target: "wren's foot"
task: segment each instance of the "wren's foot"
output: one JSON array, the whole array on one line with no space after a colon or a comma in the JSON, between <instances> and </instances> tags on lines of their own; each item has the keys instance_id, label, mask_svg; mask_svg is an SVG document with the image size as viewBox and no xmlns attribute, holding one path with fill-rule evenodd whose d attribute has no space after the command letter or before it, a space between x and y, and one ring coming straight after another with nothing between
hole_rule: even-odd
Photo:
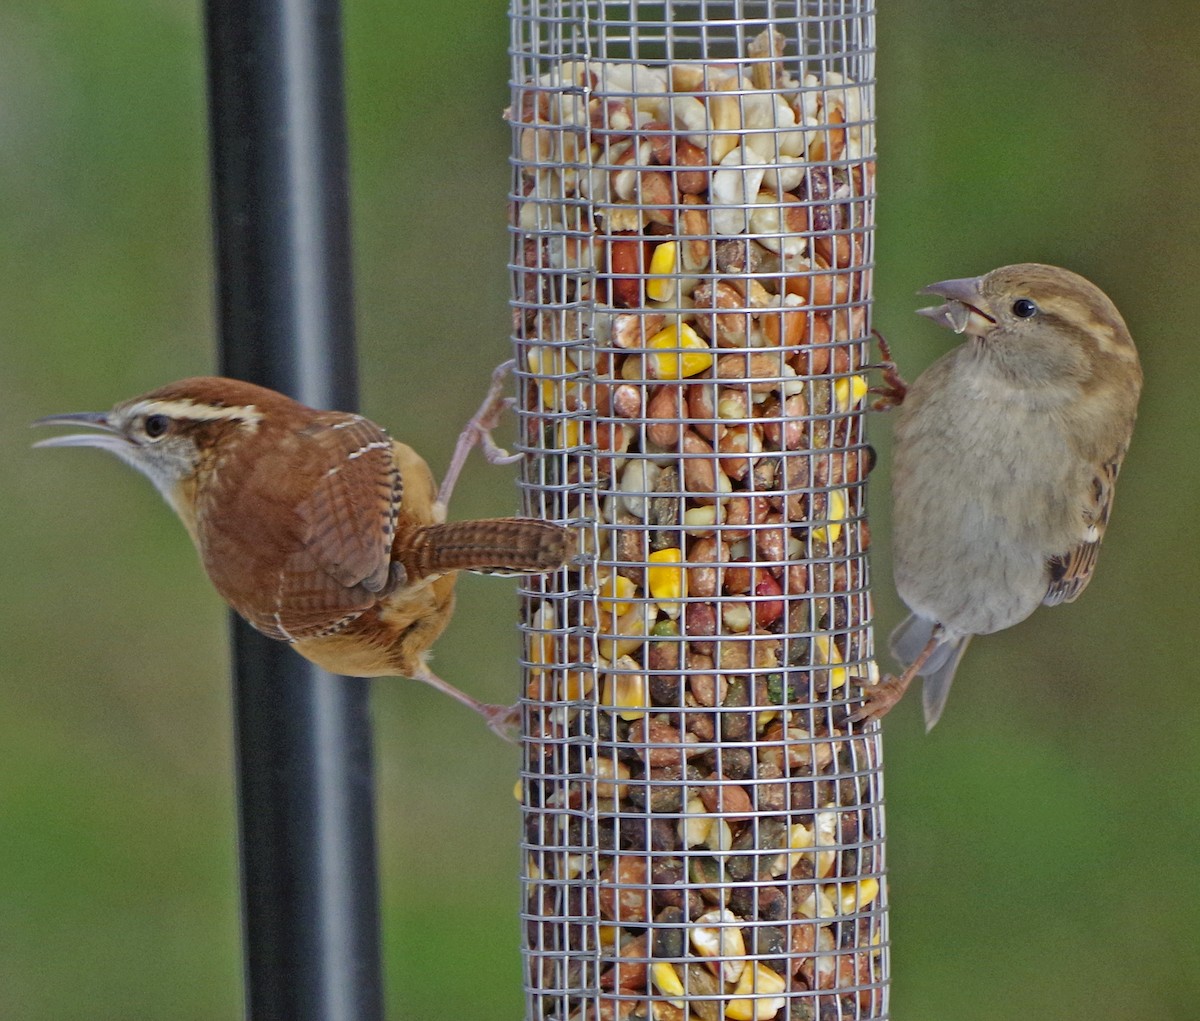
<instances>
[{"instance_id":1,"label":"wren's foot","mask_svg":"<svg viewBox=\"0 0 1200 1021\"><path fill-rule=\"evenodd\" d=\"M510 743L519 743L522 721L520 705L505 706L490 704L481 704L478 710L494 733Z\"/></svg>"},{"instance_id":2,"label":"wren's foot","mask_svg":"<svg viewBox=\"0 0 1200 1021\"><path fill-rule=\"evenodd\" d=\"M883 385L870 388L870 392L881 396L871 405L875 411L889 410L902 404L907 395L908 385L901 375L892 357L890 347L882 334L875 330L873 334L878 342L883 361L876 366L883 376Z\"/></svg>"},{"instance_id":3,"label":"wren's foot","mask_svg":"<svg viewBox=\"0 0 1200 1021\"><path fill-rule=\"evenodd\" d=\"M479 445L489 464L507 464L520 460L521 454L511 454L499 446L491 435L491 431L498 426L503 412L514 404L514 398L503 396L505 379L516 363L511 358L497 367L493 372L490 387L483 403L461 432L449 467L439 489L438 500L443 508L447 508L459 474L472 448Z\"/></svg>"},{"instance_id":4,"label":"wren's foot","mask_svg":"<svg viewBox=\"0 0 1200 1021\"><path fill-rule=\"evenodd\" d=\"M506 740L514 743L518 741L521 728L520 705L505 706L483 703L452 685L438 676L425 664L420 664L409 675L414 679L427 684L478 713L482 716L492 731Z\"/></svg>"},{"instance_id":5,"label":"wren's foot","mask_svg":"<svg viewBox=\"0 0 1200 1021\"><path fill-rule=\"evenodd\" d=\"M846 723L864 723L871 720L879 720L888 713L903 696L910 684L914 674L907 672L899 677L886 675L876 684L863 688L863 704L855 711L847 715Z\"/></svg>"}]
</instances>

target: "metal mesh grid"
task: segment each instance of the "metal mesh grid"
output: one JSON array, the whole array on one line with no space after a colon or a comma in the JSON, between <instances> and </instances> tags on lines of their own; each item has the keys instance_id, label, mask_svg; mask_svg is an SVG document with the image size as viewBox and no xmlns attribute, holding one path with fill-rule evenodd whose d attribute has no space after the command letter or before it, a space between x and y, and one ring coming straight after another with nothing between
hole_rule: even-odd
<instances>
[{"instance_id":1,"label":"metal mesh grid","mask_svg":"<svg viewBox=\"0 0 1200 1021\"><path fill-rule=\"evenodd\" d=\"M842 723L856 678L874 676L862 490L871 459L863 435L873 218L873 10L863 2L618 3L514 0L512 11L512 301L522 427L525 511L578 525L583 564L524 588L526 738L522 779L527 1017L555 1021L886 1018L888 973L879 734Z\"/></svg>"}]
</instances>

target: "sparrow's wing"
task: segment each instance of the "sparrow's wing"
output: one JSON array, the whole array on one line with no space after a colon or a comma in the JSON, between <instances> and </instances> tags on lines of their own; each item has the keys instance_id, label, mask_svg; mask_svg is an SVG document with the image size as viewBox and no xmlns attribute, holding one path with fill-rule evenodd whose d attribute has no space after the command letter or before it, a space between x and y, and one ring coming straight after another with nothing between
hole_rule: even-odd
<instances>
[{"instance_id":1,"label":"sparrow's wing","mask_svg":"<svg viewBox=\"0 0 1200 1021\"><path fill-rule=\"evenodd\" d=\"M1115 486L1124 451L1119 455L1099 466L1081 518L1081 541L1065 554L1050 558L1048 565L1050 576L1048 589L1043 601L1047 606L1075 600L1091 579L1110 514Z\"/></svg>"}]
</instances>

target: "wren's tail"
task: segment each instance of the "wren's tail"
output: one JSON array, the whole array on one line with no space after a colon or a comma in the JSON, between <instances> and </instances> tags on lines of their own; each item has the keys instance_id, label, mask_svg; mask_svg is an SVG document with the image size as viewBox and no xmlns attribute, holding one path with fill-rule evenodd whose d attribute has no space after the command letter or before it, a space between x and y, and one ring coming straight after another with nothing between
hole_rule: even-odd
<instances>
[{"instance_id":1,"label":"wren's tail","mask_svg":"<svg viewBox=\"0 0 1200 1021\"><path fill-rule=\"evenodd\" d=\"M575 555L577 548L574 533L565 527L538 519L511 517L460 521L427 526L419 530L398 556L410 582L431 575L460 570L493 574L533 574L549 572L562 566Z\"/></svg>"}]
</instances>

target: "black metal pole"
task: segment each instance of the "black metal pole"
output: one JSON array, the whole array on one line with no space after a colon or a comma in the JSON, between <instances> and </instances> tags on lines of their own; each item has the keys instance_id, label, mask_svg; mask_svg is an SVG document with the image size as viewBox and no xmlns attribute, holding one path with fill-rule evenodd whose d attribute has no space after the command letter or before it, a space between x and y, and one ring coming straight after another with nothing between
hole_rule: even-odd
<instances>
[{"instance_id":1,"label":"black metal pole","mask_svg":"<svg viewBox=\"0 0 1200 1021\"><path fill-rule=\"evenodd\" d=\"M313 405L351 409L357 402L352 313L347 167L338 0L207 0L206 13L212 165L222 371L275 388ZM367 682L331 676L304 661L284 645L263 638L238 619L234 622L234 698L239 798L247 1018L295 1021L369 1021L383 1017L374 818L374 790Z\"/></svg>"}]
</instances>

